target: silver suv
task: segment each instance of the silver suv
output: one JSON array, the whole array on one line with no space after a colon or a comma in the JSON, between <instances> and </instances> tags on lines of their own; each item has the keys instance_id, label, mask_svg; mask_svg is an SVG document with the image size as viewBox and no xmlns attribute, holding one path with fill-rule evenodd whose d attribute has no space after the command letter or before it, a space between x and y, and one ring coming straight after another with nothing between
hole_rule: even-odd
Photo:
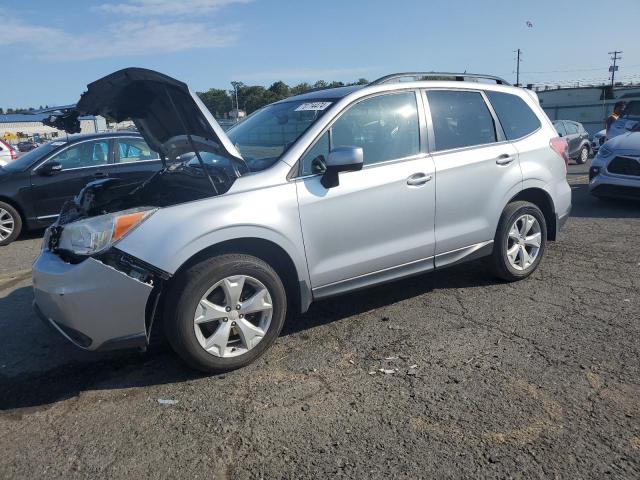
<instances>
[{"instance_id":1,"label":"silver suv","mask_svg":"<svg viewBox=\"0 0 640 480\"><path fill-rule=\"evenodd\" d=\"M89 183L72 203L65 205L56 223L46 233L42 253L33 265L35 307L43 319L76 345L88 350L133 346L144 348L161 325L175 351L193 367L210 373L242 367L259 357L276 340L288 313L306 312L312 301L483 257L495 275L509 282L525 278L539 266L548 240L554 240L570 211L571 193L566 181L567 143L559 137L531 91L513 87L496 77L461 74L401 74L386 76L365 86L313 91L266 106L224 133L196 95L183 83L153 71L127 68L90 84L76 107L48 120L49 124L74 132L79 114L105 114L118 121L131 117L149 145L160 154L165 167L150 178L132 185L108 178Z\"/></svg>"}]
</instances>

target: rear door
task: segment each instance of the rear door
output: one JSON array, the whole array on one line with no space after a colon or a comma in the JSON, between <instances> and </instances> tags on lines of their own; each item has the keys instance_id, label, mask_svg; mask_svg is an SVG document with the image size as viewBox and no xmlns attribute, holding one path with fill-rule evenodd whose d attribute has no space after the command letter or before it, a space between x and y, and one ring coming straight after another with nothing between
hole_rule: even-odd
<instances>
[{"instance_id":1,"label":"rear door","mask_svg":"<svg viewBox=\"0 0 640 480\"><path fill-rule=\"evenodd\" d=\"M491 247L498 220L504 207L505 197L521 188L522 176L516 148L507 141L481 91L463 90L430 89L426 91L425 96L430 113L429 126L433 140L431 147L436 173L435 266L439 267L456 262L480 250L484 252Z\"/></svg>"},{"instance_id":2,"label":"rear door","mask_svg":"<svg viewBox=\"0 0 640 480\"><path fill-rule=\"evenodd\" d=\"M48 221L55 218L66 201L71 199L90 181L108 176L109 166L110 139L102 138L77 142L70 145L52 156L44 162L39 164L31 172L31 184L32 196L35 200L36 213L39 221ZM63 167L60 171L50 174L44 174L43 164L57 162Z\"/></svg>"},{"instance_id":3,"label":"rear door","mask_svg":"<svg viewBox=\"0 0 640 480\"><path fill-rule=\"evenodd\" d=\"M162 164L158 154L149 147L142 137L130 136L132 137L115 137L113 140L113 157L114 165L110 167L109 177L114 178L120 178L123 182L123 186L129 185L133 186L142 182L148 178L161 168Z\"/></svg>"}]
</instances>

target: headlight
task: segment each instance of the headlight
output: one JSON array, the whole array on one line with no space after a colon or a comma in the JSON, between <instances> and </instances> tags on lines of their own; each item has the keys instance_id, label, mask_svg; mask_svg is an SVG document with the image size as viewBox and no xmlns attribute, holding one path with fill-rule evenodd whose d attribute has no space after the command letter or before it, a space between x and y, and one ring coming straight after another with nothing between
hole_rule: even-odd
<instances>
[{"instance_id":1,"label":"headlight","mask_svg":"<svg viewBox=\"0 0 640 480\"><path fill-rule=\"evenodd\" d=\"M73 252L78 255L91 255L106 250L114 243L122 238L158 209L151 207L141 207L118 212L89 218L64 225L58 244L57 249Z\"/></svg>"},{"instance_id":2,"label":"headlight","mask_svg":"<svg viewBox=\"0 0 640 480\"><path fill-rule=\"evenodd\" d=\"M613 151L605 144L600 147L600 148L598 152L598 156L602 158L606 158L612 155Z\"/></svg>"}]
</instances>

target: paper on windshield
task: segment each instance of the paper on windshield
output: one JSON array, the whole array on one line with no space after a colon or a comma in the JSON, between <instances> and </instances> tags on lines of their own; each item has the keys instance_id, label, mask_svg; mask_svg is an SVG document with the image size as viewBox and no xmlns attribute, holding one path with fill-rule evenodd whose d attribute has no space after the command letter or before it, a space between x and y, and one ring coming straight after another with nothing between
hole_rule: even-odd
<instances>
[{"instance_id":1,"label":"paper on windshield","mask_svg":"<svg viewBox=\"0 0 640 480\"><path fill-rule=\"evenodd\" d=\"M296 111L320 111L324 110L330 106L332 102L311 102L307 103L303 103L294 110Z\"/></svg>"}]
</instances>

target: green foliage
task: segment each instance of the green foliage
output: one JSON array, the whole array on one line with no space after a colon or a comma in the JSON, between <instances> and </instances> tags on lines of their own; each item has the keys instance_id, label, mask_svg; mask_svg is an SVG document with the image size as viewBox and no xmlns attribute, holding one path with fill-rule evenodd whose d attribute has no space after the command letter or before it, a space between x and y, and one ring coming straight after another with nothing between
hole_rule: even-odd
<instances>
[{"instance_id":1,"label":"green foliage","mask_svg":"<svg viewBox=\"0 0 640 480\"><path fill-rule=\"evenodd\" d=\"M267 88L260 86L247 86L238 81L237 88L237 97L239 108L249 114L258 109L273 102L314 89L322 89L339 87L347 85L364 85L368 83L367 79L361 78L356 82L347 84L337 81L328 82L320 80L311 85L305 82L292 87L281 81L275 82ZM198 95L215 117L224 118L236 105L235 90L210 89L206 92L197 92Z\"/></svg>"}]
</instances>

